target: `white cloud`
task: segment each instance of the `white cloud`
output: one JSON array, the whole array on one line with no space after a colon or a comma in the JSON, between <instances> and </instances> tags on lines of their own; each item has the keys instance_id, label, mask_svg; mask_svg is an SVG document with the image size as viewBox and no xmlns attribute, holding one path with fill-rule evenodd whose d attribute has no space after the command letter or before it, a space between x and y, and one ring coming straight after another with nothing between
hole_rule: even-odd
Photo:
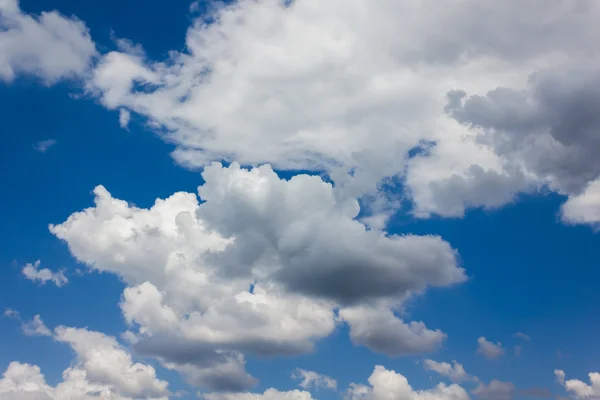
<instances>
[{"instance_id":1,"label":"white cloud","mask_svg":"<svg viewBox=\"0 0 600 400\"><path fill-rule=\"evenodd\" d=\"M41 153L43 153L47 152L50 148L54 146L58 143L57 140L53 139L46 139L48 140L43 140L38 142L33 146L35 150Z\"/></svg>"},{"instance_id":2,"label":"white cloud","mask_svg":"<svg viewBox=\"0 0 600 400\"><path fill-rule=\"evenodd\" d=\"M334 390L337 389L337 381L331 377L312 371L297 368L294 372L292 376L293 379L300 380L299 385L301 387L304 389L309 389L313 388L317 389L322 388Z\"/></svg>"},{"instance_id":3,"label":"white cloud","mask_svg":"<svg viewBox=\"0 0 600 400\"><path fill-rule=\"evenodd\" d=\"M74 18L65 17L54 11L42 13L38 16L31 16L23 13L20 9L18 0L1 0L0 5L0 80L11 82L19 74L35 75L43 80L45 84L51 84L62 78L82 76L90 65L91 60L96 54L96 50L85 24Z\"/></svg>"},{"instance_id":4,"label":"white cloud","mask_svg":"<svg viewBox=\"0 0 600 400\"><path fill-rule=\"evenodd\" d=\"M130 354L125 351L114 338L98 332L75 328L59 326L55 330L55 340L69 344L77 354L78 365L92 382L110 386L114 391L125 396L158 398L168 395L167 382L156 379L155 370L152 366L133 362Z\"/></svg>"},{"instance_id":5,"label":"white cloud","mask_svg":"<svg viewBox=\"0 0 600 400\"><path fill-rule=\"evenodd\" d=\"M39 367L34 365L24 364L17 362L11 362L0 380L0 400L54 400L54 388L47 385L44 375L41 372Z\"/></svg>"},{"instance_id":6,"label":"white cloud","mask_svg":"<svg viewBox=\"0 0 600 400\"><path fill-rule=\"evenodd\" d=\"M138 351L145 355L158 357L169 367L183 372L189 379L210 387L207 376L215 378L213 389L226 390L226 383L238 390L253 386L254 380L244 372L239 353L270 355L310 352L316 341L330 335L336 327L335 309L341 307L340 315L350 324L352 340L382 352L392 354L411 354L435 349L446 336L438 330L428 330L422 322L403 323L390 311L407 297L430 286L447 286L466 280L464 270L457 265L457 254L444 240L434 236L387 236L385 232L371 231L354 219L360 210L356 200L340 199L333 188L316 176L298 175L288 181L280 179L267 165L247 171L234 164L227 169L216 163L203 171L204 185L198 188L203 204L191 193L177 193L165 200L157 200L151 209L140 209L113 198L103 186L95 189L95 207L71 215L65 223L49 226L53 234L67 242L73 255L94 269L119 274L127 284L120 307L133 332L127 335ZM379 325L394 328L394 332L374 331L364 325L374 318ZM227 370L233 365L237 374L214 374L220 364Z\"/></svg>"},{"instance_id":7,"label":"white cloud","mask_svg":"<svg viewBox=\"0 0 600 400\"><path fill-rule=\"evenodd\" d=\"M478 341L478 348L477 353L484 355L488 359L493 360L498 358L503 355L505 352L500 342L494 343L489 341L484 337L479 337L477 343Z\"/></svg>"},{"instance_id":8,"label":"white cloud","mask_svg":"<svg viewBox=\"0 0 600 400\"><path fill-rule=\"evenodd\" d=\"M50 281L54 283L56 286L61 287L69 282L67 277L64 275L64 271L60 270L56 272L54 272L47 268L39 269L41 263L39 259L33 264L29 263L24 266L22 270L23 275L28 279L35 282L36 281L44 284Z\"/></svg>"},{"instance_id":9,"label":"white cloud","mask_svg":"<svg viewBox=\"0 0 600 400\"><path fill-rule=\"evenodd\" d=\"M462 364L461 364L454 360L452 363L442 362L437 362L433 360L429 359L425 359L423 362L424 369L436 372L441 375L449 378L455 382L463 382L469 380L473 380L477 381L479 378L467 374Z\"/></svg>"},{"instance_id":10,"label":"white cloud","mask_svg":"<svg viewBox=\"0 0 600 400\"><path fill-rule=\"evenodd\" d=\"M594 399L600 398L600 373L594 372L588 374L590 382L590 384L586 384L585 382L575 379L565 380L565 373L561 370L555 370L554 372L557 379L565 388L569 392L573 394L577 399L596 398Z\"/></svg>"},{"instance_id":11,"label":"white cloud","mask_svg":"<svg viewBox=\"0 0 600 400\"><path fill-rule=\"evenodd\" d=\"M101 399L116 400L130 400L141 398L149 400L166 400L169 394L168 383L157 379L153 366L133 362L131 356L112 337L85 329L57 327L53 334L44 324L37 315L29 326L37 334L53 336L55 340L69 344L77 356L74 364L63 372L63 380L54 387L49 386L37 366L13 362L9 365L0 382L0 400L62 400L66 399L81 400ZM25 330L27 334L33 333Z\"/></svg>"},{"instance_id":12,"label":"white cloud","mask_svg":"<svg viewBox=\"0 0 600 400\"><path fill-rule=\"evenodd\" d=\"M392 370L387 370L381 366L376 366L373 373L368 379L369 385L355 384L351 384L347 398L350 400L390 400L395 399L418 400L426 400L430 399L443 400L468 400L469 397L466 391L460 386L456 384L446 385L442 382L432 389L415 391L410 385L404 376Z\"/></svg>"},{"instance_id":13,"label":"white cloud","mask_svg":"<svg viewBox=\"0 0 600 400\"><path fill-rule=\"evenodd\" d=\"M39 315L35 315L33 319L29 322L22 324L23 333L29 336L52 336L52 332L44 323Z\"/></svg>"},{"instance_id":14,"label":"white cloud","mask_svg":"<svg viewBox=\"0 0 600 400\"><path fill-rule=\"evenodd\" d=\"M107 108L127 108L149 118L150 124L179 146L172 155L184 166L201 166L221 158L246 164L272 163L276 168L326 170L346 195L374 194L381 179L389 175L404 178L406 195L414 201L414 215L462 216L467 207L494 208L515 200L520 192L532 192L546 185L561 192L569 181L560 174L568 170L574 183L598 178L598 168L581 168L584 159L593 163L593 157L576 157L551 138L557 114L566 121L579 119L573 113L584 108L565 105L558 114L549 109L552 92L578 102L577 89L594 87L591 74L580 74L569 67L584 65L597 68L600 6L592 2L546 1L542 10L535 0L480 3L475 0L436 2L384 1L374 4L365 0L335 1L304 0L287 5L280 0L263 0L212 7L214 23L206 24L203 15L188 29L184 52L170 52L168 61L153 60L128 52L106 54L87 84ZM564 73L531 76L534 71L565 66ZM417 147L426 147L417 157L407 155ZM475 107L481 98L489 103ZM481 95L466 98L466 92ZM501 90L482 95L500 86ZM535 90L556 87L555 91ZM552 155L545 161L540 155Z\"/></svg>"},{"instance_id":15,"label":"white cloud","mask_svg":"<svg viewBox=\"0 0 600 400\"><path fill-rule=\"evenodd\" d=\"M124 108L120 108L119 111L119 123L120 127L124 129L128 129L128 126L131 118L130 111Z\"/></svg>"},{"instance_id":16,"label":"white cloud","mask_svg":"<svg viewBox=\"0 0 600 400\"><path fill-rule=\"evenodd\" d=\"M583 192L577 195L571 196L568 199L561 207L561 215L563 222L570 224L589 224L597 228L600 228L600 179L596 179L595 181L591 182Z\"/></svg>"}]
</instances>

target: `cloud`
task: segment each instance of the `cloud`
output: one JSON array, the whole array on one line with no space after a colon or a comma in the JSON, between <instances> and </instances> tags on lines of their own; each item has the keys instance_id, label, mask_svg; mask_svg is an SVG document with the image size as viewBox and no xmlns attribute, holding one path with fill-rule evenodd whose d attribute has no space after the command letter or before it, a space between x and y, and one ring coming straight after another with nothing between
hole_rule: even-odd
<instances>
[{"instance_id":1,"label":"cloud","mask_svg":"<svg viewBox=\"0 0 600 400\"><path fill-rule=\"evenodd\" d=\"M475 131L477 141L499 155L512 170L509 178L516 182L524 177L538 186L545 186L554 191L570 197L562 208L563 221L569 223L596 223L597 195L597 181L600 176L600 163L596 155L596 150L600 144L600 119L595 111L600 104L600 92L597 88L600 78L596 67L584 68L568 66L557 66L553 68L546 68L531 75L526 86L518 89L499 87L483 95L468 96L464 91L450 92L446 110L451 117ZM480 178L478 184L483 184Z\"/></svg>"},{"instance_id":2,"label":"cloud","mask_svg":"<svg viewBox=\"0 0 600 400\"><path fill-rule=\"evenodd\" d=\"M0 400L54 400L54 389L47 385L44 375L41 372L39 367L34 365L24 364L17 362L11 362L0 380Z\"/></svg>"},{"instance_id":3,"label":"cloud","mask_svg":"<svg viewBox=\"0 0 600 400\"><path fill-rule=\"evenodd\" d=\"M313 388L318 389L322 388L326 389L337 390L337 381L331 377L312 371L297 368L292 375L292 379L300 380L299 386L304 389L309 389Z\"/></svg>"},{"instance_id":4,"label":"cloud","mask_svg":"<svg viewBox=\"0 0 600 400\"><path fill-rule=\"evenodd\" d=\"M42 285L50 281L53 282L56 286L61 287L65 285L69 282L67 277L64 274L63 269L57 272L53 272L47 268L39 269L41 263L39 259L33 264L29 263L24 266L22 270L23 275L28 279L35 282L36 281L41 283Z\"/></svg>"},{"instance_id":5,"label":"cloud","mask_svg":"<svg viewBox=\"0 0 600 400\"><path fill-rule=\"evenodd\" d=\"M437 362L428 358L423 361L423 365L426 370L437 372L437 373L450 379L454 382L462 382L470 380L478 381L478 378L467 374L462 364L458 363L455 359L452 363L442 362Z\"/></svg>"},{"instance_id":6,"label":"cloud","mask_svg":"<svg viewBox=\"0 0 600 400\"><path fill-rule=\"evenodd\" d=\"M310 393L303 391L295 390L284 392L272 388L266 390L263 394L247 393L212 393L203 395L202 399L209 400L314 400Z\"/></svg>"},{"instance_id":7,"label":"cloud","mask_svg":"<svg viewBox=\"0 0 600 400\"><path fill-rule=\"evenodd\" d=\"M511 400L514 398L516 389L514 385L510 382L504 382L493 379L489 384L480 383L477 388L473 389L472 392L473 394L482 400Z\"/></svg>"},{"instance_id":8,"label":"cloud","mask_svg":"<svg viewBox=\"0 0 600 400\"><path fill-rule=\"evenodd\" d=\"M494 343L489 341L484 337L480 337L477 342L478 342L478 348L477 353L484 355L487 359L492 360L496 359L505 354L505 352L500 342Z\"/></svg>"},{"instance_id":9,"label":"cloud","mask_svg":"<svg viewBox=\"0 0 600 400\"><path fill-rule=\"evenodd\" d=\"M520 339L527 341L530 341L531 339L531 337L530 336L526 334L521 332L518 332L513 335L513 336Z\"/></svg>"},{"instance_id":10,"label":"cloud","mask_svg":"<svg viewBox=\"0 0 600 400\"><path fill-rule=\"evenodd\" d=\"M355 384L351 384L347 394L348 400L381 400L396 399L423 400L433 398L441 400L465 400L469 399L467 392L457 384L446 385L442 382L432 389L416 391L410 386L406 378L402 375L392 370L388 370L381 366L376 366L372 374L368 379L369 385Z\"/></svg>"},{"instance_id":11,"label":"cloud","mask_svg":"<svg viewBox=\"0 0 600 400\"><path fill-rule=\"evenodd\" d=\"M245 359L243 355L236 352L207 349L201 352L192 353L181 359L179 354L173 351L173 345L156 349L152 341L147 341L136 347L139 353L157 356L163 362L163 366L168 369L176 371L183 375L186 381L191 385L218 392L239 392L250 389L258 384L257 380L245 370ZM192 345L184 342L183 349L190 353Z\"/></svg>"},{"instance_id":12,"label":"cloud","mask_svg":"<svg viewBox=\"0 0 600 400\"><path fill-rule=\"evenodd\" d=\"M390 309L375 309L367 307L342 308L339 312L340 317L350 325L350 336L353 343L359 345L363 345L378 353L397 356L402 355L426 353L437 350L442 344L447 335L439 330L429 330L423 322L414 321L407 323L395 316Z\"/></svg>"},{"instance_id":13,"label":"cloud","mask_svg":"<svg viewBox=\"0 0 600 400\"><path fill-rule=\"evenodd\" d=\"M140 209L114 198L101 185L95 189L95 207L72 214L64 223L50 226L51 232L68 243L71 253L80 261L97 270L119 274L127 284L120 307L136 338L134 347L143 354L158 357L164 364L194 377L199 368L204 371L198 383L210 386L206 378L219 369L216 365L235 366L236 373L225 376L240 378L229 385L237 390L251 386L255 381L244 372L241 354L275 355L305 353L313 350L315 342L330 335L340 321L336 318L335 309L350 326L352 340L388 354L412 354L437 348L446 335L440 331L427 329L424 323L400 321L390 310L400 305L406 298L431 286L449 286L466 280L465 272L458 264L456 251L438 236L391 236L379 231L371 231L354 219L360 213L357 201L337 198L333 187L317 176L299 175L287 180L280 179L268 165L246 170L236 164L226 167L214 163L202 173L205 182L198 190L203 203L192 193L177 193L164 200L157 200L151 209ZM214 377L220 390L227 390L220 377ZM377 329L370 328L369 321L377 321Z\"/></svg>"},{"instance_id":14,"label":"cloud","mask_svg":"<svg viewBox=\"0 0 600 400\"><path fill-rule=\"evenodd\" d=\"M157 398L168 395L167 382L156 379L155 371L152 366L133 362L130 354L126 352L114 338L101 333L77 328L59 326L55 330L54 337L56 341L69 344L76 353L79 364L89 378L96 382L111 386L113 390L126 396Z\"/></svg>"},{"instance_id":15,"label":"cloud","mask_svg":"<svg viewBox=\"0 0 600 400\"><path fill-rule=\"evenodd\" d=\"M18 0L2 0L0 5L0 79L10 83L20 74L33 75L38 77L46 84L50 85L63 78L76 77L81 77L89 67L92 59L96 54L96 48L90 37L89 32L85 24L73 17L69 18L61 15L57 11L44 12L37 16L31 16L21 12Z\"/></svg>"},{"instance_id":16,"label":"cloud","mask_svg":"<svg viewBox=\"0 0 600 400\"><path fill-rule=\"evenodd\" d=\"M561 215L562 221L568 224L590 224L596 229L600 228L600 179L597 179L592 182L578 195L570 196L561 208Z\"/></svg>"},{"instance_id":17,"label":"cloud","mask_svg":"<svg viewBox=\"0 0 600 400\"><path fill-rule=\"evenodd\" d=\"M38 142L33 146L35 150L41 153L43 153L47 152L50 148L54 146L58 143L57 140L53 139L48 139L46 140L40 141Z\"/></svg>"},{"instance_id":18,"label":"cloud","mask_svg":"<svg viewBox=\"0 0 600 400\"><path fill-rule=\"evenodd\" d=\"M22 324L22 329L24 334L28 336L52 336L52 332L44 323L39 315L35 315L32 321L28 322Z\"/></svg>"},{"instance_id":19,"label":"cloud","mask_svg":"<svg viewBox=\"0 0 600 400\"><path fill-rule=\"evenodd\" d=\"M564 385L565 381L565 372L561 370L555 369L554 372L556 378L558 382L562 385Z\"/></svg>"},{"instance_id":20,"label":"cloud","mask_svg":"<svg viewBox=\"0 0 600 400\"><path fill-rule=\"evenodd\" d=\"M591 385L589 385L582 381L575 379L565 380L565 372L561 370L555 370L554 373L559 383L564 386L565 389L579 399L595 399L600 398L600 373L592 372L588 374Z\"/></svg>"},{"instance_id":21,"label":"cloud","mask_svg":"<svg viewBox=\"0 0 600 400\"><path fill-rule=\"evenodd\" d=\"M496 208L518 199L518 194L534 192L545 186L570 193L598 175L592 149L582 142L571 149L563 139L570 129L593 132L597 50L599 6L592 2L546 1L542 11L535 0L481 3L474 0L439 2L428 0L418 6L409 1L385 1L375 4L362 0L321 2L308 0L291 4L276 0L266 0L213 6L207 15L199 15L187 32L184 51L171 51L167 60L153 60L127 50L105 54L85 84L107 109L129 109L147 118L151 126L177 147L172 156L186 167L202 167L215 160L237 161L247 166L268 163L279 169L324 170L351 198L367 194L380 201L387 198L380 186L390 177L404 183L404 195L414 203L414 214L422 218L435 214L451 217L462 216L467 207ZM589 142L592 135L574 133L577 138ZM554 64L558 70L532 74ZM388 215L397 207L397 201L388 203ZM573 68L588 64L588 72ZM569 121L580 121L582 125L570 127ZM398 23L397 15L411 16Z\"/></svg>"},{"instance_id":22,"label":"cloud","mask_svg":"<svg viewBox=\"0 0 600 400\"><path fill-rule=\"evenodd\" d=\"M63 380L54 387L48 386L38 366L15 362L11 362L0 381L0 400L34 400L91 399L128 400L135 398L142 398L156 400L166 400L169 394L167 382L158 380L152 366L133 362L130 354L125 351L114 338L98 332L75 328L59 326L52 332L45 326L37 314L33 321L24 330L26 334L37 334L51 336L57 341L69 344L76 354L76 361L63 372Z\"/></svg>"},{"instance_id":23,"label":"cloud","mask_svg":"<svg viewBox=\"0 0 600 400\"><path fill-rule=\"evenodd\" d=\"M119 123L120 127L124 129L128 129L128 127L130 120L131 116L129 110L128 110L124 108L120 108L119 111Z\"/></svg>"},{"instance_id":24,"label":"cloud","mask_svg":"<svg viewBox=\"0 0 600 400\"><path fill-rule=\"evenodd\" d=\"M13 309L9 308L5 308L3 315L5 317L15 319L20 319L20 313L17 311Z\"/></svg>"}]
</instances>

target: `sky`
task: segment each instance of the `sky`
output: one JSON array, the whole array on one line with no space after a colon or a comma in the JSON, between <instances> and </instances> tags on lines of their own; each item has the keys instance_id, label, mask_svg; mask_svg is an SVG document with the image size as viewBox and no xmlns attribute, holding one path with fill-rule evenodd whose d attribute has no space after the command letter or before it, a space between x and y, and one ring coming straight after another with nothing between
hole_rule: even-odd
<instances>
[{"instance_id":1,"label":"sky","mask_svg":"<svg viewBox=\"0 0 600 400\"><path fill-rule=\"evenodd\" d=\"M0 244L0 400L179 399L230 400L443 400L600 399L599 292L600 204L600 3L583 0L447 0L322 0L154 1L0 0L0 105L2 112L0 167L2 224Z\"/></svg>"}]
</instances>

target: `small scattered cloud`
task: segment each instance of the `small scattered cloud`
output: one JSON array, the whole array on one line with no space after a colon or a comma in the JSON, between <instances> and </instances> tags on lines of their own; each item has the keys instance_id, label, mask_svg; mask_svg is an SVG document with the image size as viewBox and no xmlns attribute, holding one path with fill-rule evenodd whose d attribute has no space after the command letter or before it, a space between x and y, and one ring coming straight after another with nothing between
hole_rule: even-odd
<instances>
[{"instance_id":1,"label":"small scattered cloud","mask_svg":"<svg viewBox=\"0 0 600 400\"><path fill-rule=\"evenodd\" d=\"M501 342L494 343L489 341L484 337L480 337L478 340L478 348L477 353L481 354L487 358L487 359L492 360L496 359L503 355L504 355L505 351L502 346Z\"/></svg>"},{"instance_id":2,"label":"small scattered cloud","mask_svg":"<svg viewBox=\"0 0 600 400\"><path fill-rule=\"evenodd\" d=\"M20 313L17 311L13 309L9 308L5 308L3 315L5 317L13 319L19 319L20 317Z\"/></svg>"},{"instance_id":3,"label":"small scattered cloud","mask_svg":"<svg viewBox=\"0 0 600 400\"><path fill-rule=\"evenodd\" d=\"M518 332L514 334L513 337L521 339L526 341L530 341L531 339L531 337L530 336L526 334L521 332Z\"/></svg>"},{"instance_id":4,"label":"small scattered cloud","mask_svg":"<svg viewBox=\"0 0 600 400\"><path fill-rule=\"evenodd\" d=\"M189 10L191 13L195 13L200 11L200 3L198 0L193 2L190 5Z\"/></svg>"},{"instance_id":5,"label":"small scattered cloud","mask_svg":"<svg viewBox=\"0 0 600 400\"><path fill-rule=\"evenodd\" d=\"M33 148L37 151L41 153L45 153L52 147L54 146L59 142L55 139L46 139L48 140L43 140L38 142L33 145Z\"/></svg>"},{"instance_id":6,"label":"small scattered cloud","mask_svg":"<svg viewBox=\"0 0 600 400\"><path fill-rule=\"evenodd\" d=\"M311 389L309 388L319 389L321 388L326 389L337 390L337 381L334 379L326 375L320 374L316 372L297 368L292 375L292 379L300 380L299 386L304 389Z\"/></svg>"},{"instance_id":7,"label":"small scattered cloud","mask_svg":"<svg viewBox=\"0 0 600 400\"><path fill-rule=\"evenodd\" d=\"M25 335L30 336L52 336L52 332L44 323L39 315L35 315L33 319L30 321L22 324L22 330Z\"/></svg>"},{"instance_id":8,"label":"small scattered cloud","mask_svg":"<svg viewBox=\"0 0 600 400\"><path fill-rule=\"evenodd\" d=\"M477 381L479 379L477 377L469 375L464 369L463 365L454 360L450 363L444 362L438 362L430 359L426 359L423 361L423 365L426 370L437 372L437 373L450 379L455 382L461 382L469 380Z\"/></svg>"},{"instance_id":9,"label":"small scattered cloud","mask_svg":"<svg viewBox=\"0 0 600 400\"><path fill-rule=\"evenodd\" d=\"M130 111L124 108L120 108L119 111L119 123L121 128L128 130L128 126L130 121L131 116Z\"/></svg>"},{"instance_id":10,"label":"small scattered cloud","mask_svg":"<svg viewBox=\"0 0 600 400\"><path fill-rule=\"evenodd\" d=\"M28 279L32 281L36 281L44 284L50 281L54 283L57 287L61 287L68 283L68 278L64 274L64 269L57 272L54 272L47 268L39 269L41 263L40 259L33 264L29 263L24 266L22 270L23 275Z\"/></svg>"},{"instance_id":11,"label":"small scattered cloud","mask_svg":"<svg viewBox=\"0 0 600 400\"><path fill-rule=\"evenodd\" d=\"M564 385L565 381L565 373L563 370L555 369L554 372L554 374L558 382L562 385Z\"/></svg>"}]
</instances>

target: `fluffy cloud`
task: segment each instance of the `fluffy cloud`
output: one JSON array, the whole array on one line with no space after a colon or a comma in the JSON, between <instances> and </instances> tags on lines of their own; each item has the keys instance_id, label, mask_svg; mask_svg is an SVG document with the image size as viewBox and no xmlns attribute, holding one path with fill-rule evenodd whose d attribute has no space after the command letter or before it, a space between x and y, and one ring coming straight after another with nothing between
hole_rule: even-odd
<instances>
[{"instance_id":1,"label":"fluffy cloud","mask_svg":"<svg viewBox=\"0 0 600 400\"><path fill-rule=\"evenodd\" d=\"M114 338L100 333L87 330L60 326L52 332L46 327L40 317L36 316L30 324L30 329L36 328L33 333L25 329L25 333L52 336L56 341L68 343L77 355L73 366L63 371L63 380L55 388L48 385L39 367L12 361L4 374L4 378L0 380L0 400L61 400L65 399L82 400L100 399L119 400L148 399L165 400L169 394L167 382L158 380L152 366L133 362L130 354L125 351Z\"/></svg>"},{"instance_id":2,"label":"fluffy cloud","mask_svg":"<svg viewBox=\"0 0 600 400\"><path fill-rule=\"evenodd\" d=\"M454 360L451 364L446 362L437 362L428 358L423 361L423 365L426 370L434 371L441 375L449 378L455 382L461 382L469 380L473 380L477 381L477 378L466 373L463 365Z\"/></svg>"},{"instance_id":3,"label":"fluffy cloud","mask_svg":"<svg viewBox=\"0 0 600 400\"><path fill-rule=\"evenodd\" d=\"M352 384L348 392L348 400L388 400L397 399L422 400L428 399L445 400L468 400L469 397L466 391L460 386L456 384L446 385L443 383L438 384L435 388L427 390L415 391L409 384L406 378L402 375L392 370L387 370L381 366L376 366L373 373L368 379L369 385Z\"/></svg>"},{"instance_id":4,"label":"fluffy cloud","mask_svg":"<svg viewBox=\"0 0 600 400\"><path fill-rule=\"evenodd\" d=\"M477 343L478 341L478 348L477 352L482 355L491 360L497 359L505 353L501 343L500 342L494 343L489 341L484 337L479 337Z\"/></svg>"},{"instance_id":5,"label":"fluffy cloud","mask_svg":"<svg viewBox=\"0 0 600 400\"><path fill-rule=\"evenodd\" d=\"M319 373L298 368L293 372L292 378L300 381L298 385L304 389L316 388L317 389L321 388L330 389L334 390L337 389L337 381L330 377Z\"/></svg>"},{"instance_id":6,"label":"fluffy cloud","mask_svg":"<svg viewBox=\"0 0 600 400\"><path fill-rule=\"evenodd\" d=\"M413 201L415 215L462 216L466 207L494 208L516 199L519 193L533 191L545 185L573 194L598 174L593 148L594 136L595 73L600 6L593 2L548 0L541 9L536 0L481 3L475 0L427 1L416 4L409 1L300 1L259 0L212 7L209 24L204 14L188 29L184 52L169 52L169 60L148 60L141 51L112 52L104 56L86 86L110 109L125 108L146 116L154 127L178 147L172 155L184 166L204 166L212 160L226 160L249 164L272 163L276 168L324 170L351 196L376 192L384 177L401 177L408 195ZM531 74L552 66L565 66L555 71ZM574 70L572 66L589 65L589 71ZM449 105L444 96L451 92ZM394 201L383 208L394 208ZM398 16L407 16L398 24Z\"/></svg>"},{"instance_id":7,"label":"fluffy cloud","mask_svg":"<svg viewBox=\"0 0 600 400\"><path fill-rule=\"evenodd\" d=\"M29 263L24 266L22 270L23 275L28 279L35 282L36 281L44 284L50 281L53 282L56 286L60 287L68 283L68 278L64 275L64 271L62 270L55 272L50 271L52 270L46 268L42 269L39 269L41 263L39 259L33 264Z\"/></svg>"},{"instance_id":8,"label":"fluffy cloud","mask_svg":"<svg viewBox=\"0 0 600 400\"><path fill-rule=\"evenodd\" d=\"M353 343L367 346L375 352L391 355L415 354L431 352L440 347L446 335L439 330L429 330L424 323L415 321L406 323L395 315L390 309L376 309L369 307L342 308L339 312L340 317L350 325L350 336Z\"/></svg>"},{"instance_id":9,"label":"fluffy cloud","mask_svg":"<svg viewBox=\"0 0 600 400\"><path fill-rule=\"evenodd\" d=\"M579 399L592 398L600 398L600 373L594 372L588 374L591 385L589 385L582 381L575 379L565 380L565 372L561 370L555 370L554 372L557 379L565 388L569 392Z\"/></svg>"},{"instance_id":10,"label":"fluffy cloud","mask_svg":"<svg viewBox=\"0 0 600 400\"><path fill-rule=\"evenodd\" d=\"M84 23L74 18L64 17L55 11L45 12L38 16L33 17L22 12L19 6L18 0L1 0L0 5L0 80L11 81L19 74L35 75L41 79L47 84L51 84L62 78L81 76L90 65L91 60L96 54L95 46Z\"/></svg>"},{"instance_id":11,"label":"fluffy cloud","mask_svg":"<svg viewBox=\"0 0 600 400\"><path fill-rule=\"evenodd\" d=\"M408 1L382 1L374 5L364 0L322 2L307 0L291 3L279 0L243 1L211 7L210 24L202 14L187 31L185 51L170 51L168 60L149 60L139 45L116 38L118 50L101 56L91 75L84 74L96 52L84 24L50 11L35 19L21 12L16 0L4 0L0 5L4 29L0 35L0 46L5 56L0 76L9 81L19 72L37 74L50 83L65 76L83 75L88 92L95 94L106 107L119 110L120 126L127 126L131 111L141 115L169 141L178 145L173 155L184 166L199 167L220 159L254 165L268 162L281 169L308 169L328 172L342 193L351 198L364 195L373 203L371 221L381 227L401 202L382 193L387 179L404 184L405 196L413 201L415 216L462 216L468 207L497 208L518 198L519 193L536 191L546 187L570 197L563 209L564 222L598 224L596 186L600 171L595 151L598 146L598 119L594 112L599 100L596 43L600 33L596 25L600 8L595 2L548 0L541 11L536 0L515 0L482 4L474 0L444 2L443 7L432 0L416 5ZM410 19L397 24L397 15L410 15Z\"/></svg>"},{"instance_id":12,"label":"fluffy cloud","mask_svg":"<svg viewBox=\"0 0 600 400\"><path fill-rule=\"evenodd\" d=\"M54 389L47 385L44 376L41 372L39 367L27 364L23 364L18 362L11 362L0 380L0 399L5 400L50 400L54 399Z\"/></svg>"},{"instance_id":13,"label":"fluffy cloud","mask_svg":"<svg viewBox=\"0 0 600 400\"><path fill-rule=\"evenodd\" d=\"M600 92L597 88L600 77L595 70L552 69L533 74L526 88L517 90L501 87L489 92L484 96L474 95L467 98L465 92L453 92L446 110L457 121L479 130L478 140L493 148L496 152L521 170L534 176L560 193L577 195L583 191L589 183L600 176L600 163L596 156L596 150L600 144L600 119L595 111L600 104Z\"/></svg>"},{"instance_id":14,"label":"fluffy cloud","mask_svg":"<svg viewBox=\"0 0 600 400\"><path fill-rule=\"evenodd\" d=\"M133 329L130 336L136 349L144 354L159 357L165 365L214 390L245 389L256 382L244 372L242 352L266 355L289 354L311 351L316 340L329 336L338 322L335 311L350 325L352 340L388 354L408 354L436 349L445 336L442 332L427 329L422 322L403 323L391 310L412 294L433 286L446 286L465 281L465 272L458 266L456 252L438 236L388 236L384 232L369 230L354 218L360 213L357 201L338 196L334 188L317 176L299 175L283 181L267 166L246 170L234 164L227 168L215 163L202 173L205 183L198 189L203 204L191 193L177 193L165 200L158 200L151 209L139 209L112 197L102 186L95 189L95 207L73 214L62 224L49 226L52 233L67 242L73 255L94 269L116 273L128 283L121 305L124 317ZM380 328L369 327L374 320Z\"/></svg>"},{"instance_id":15,"label":"fluffy cloud","mask_svg":"<svg viewBox=\"0 0 600 400\"><path fill-rule=\"evenodd\" d=\"M137 398L158 398L168 395L167 382L158 380L153 366L133 362L131 355L124 350L114 338L101 333L77 328L59 326L55 330L55 340L69 344L76 353L79 367L85 372L85 376L92 382L111 387L113 391L122 395Z\"/></svg>"},{"instance_id":16,"label":"fluffy cloud","mask_svg":"<svg viewBox=\"0 0 600 400\"><path fill-rule=\"evenodd\" d=\"M600 178L599 178L589 184L584 191L577 195L571 196L568 199L561 207L561 217L564 222L570 224L589 224L593 226L597 229L600 228Z\"/></svg>"}]
</instances>

